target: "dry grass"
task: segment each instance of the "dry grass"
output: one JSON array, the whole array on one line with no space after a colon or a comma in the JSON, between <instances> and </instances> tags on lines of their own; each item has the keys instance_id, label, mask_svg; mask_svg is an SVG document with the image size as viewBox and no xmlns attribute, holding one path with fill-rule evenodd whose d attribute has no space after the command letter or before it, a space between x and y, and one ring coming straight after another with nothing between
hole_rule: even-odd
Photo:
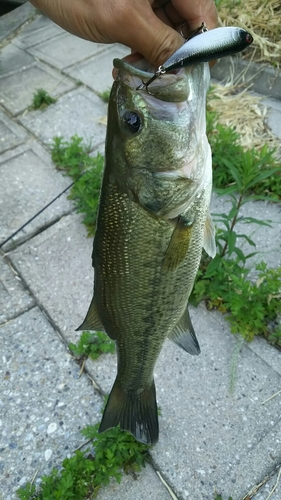
<instances>
[{"instance_id":1,"label":"dry grass","mask_svg":"<svg viewBox=\"0 0 281 500\"><path fill-rule=\"evenodd\" d=\"M218 0L216 2L219 14L219 24L222 26L239 26L250 31L254 38L254 42L250 48L244 53L244 57L250 58L254 55L255 62L269 62L277 67L281 66L281 4L280 0L248 0L244 2L237 0Z\"/></svg>"},{"instance_id":2,"label":"dry grass","mask_svg":"<svg viewBox=\"0 0 281 500\"><path fill-rule=\"evenodd\" d=\"M218 112L218 118L217 122L235 129L240 136L240 143L246 149L255 148L259 150L266 143L273 148L280 149L280 142L267 126L266 119L267 107L261 102L261 98L249 93L249 88L232 82L224 86L220 84L215 84L212 88L208 96L208 110Z\"/></svg>"}]
</instances>

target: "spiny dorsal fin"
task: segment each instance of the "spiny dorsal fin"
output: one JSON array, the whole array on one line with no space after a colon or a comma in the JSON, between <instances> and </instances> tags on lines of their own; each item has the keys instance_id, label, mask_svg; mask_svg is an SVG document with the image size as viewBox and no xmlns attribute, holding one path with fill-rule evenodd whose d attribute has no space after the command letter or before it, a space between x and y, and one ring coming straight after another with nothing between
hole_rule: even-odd
<instances>
[{"instance_id":1,"label":"spiny dorsal fin","mask_svg":"<svg viewBox=\"0 0 281 500\"><path fill-rule=\"evenodd\" d=\"M203 247L204 249L210 257L214 258L216 254L215 230L215 229L210 213L208 213L205 224L204 230L204 234Z\"/></svg>"},{"instance_id":2,"label":"spiny dorsal fin","mask_svg":"<svg viewBox=\"0 0 281 500\"><path fill-rule=\"evenodd\" d=\"M200 352L200 347L193 328L190 317L189 312L187 307L184 313L176 326L172 332L169 336L169 338L187 352L192 355L198 355Z\"/></svg>"},{"instance_id":3,"label":"spiny dorsal fin","mask_svg":"<svg viewBox=\"0 0 281 500\"><path fill-rule=\"evenodd\" d=\"M96 306L95 301L95 297L93 297L89 308L85 318L83 322L76 330L76 331L83 330L88 330L101 331L105 332L105 330L101 322Z\"/></svg>"}]
</instances>

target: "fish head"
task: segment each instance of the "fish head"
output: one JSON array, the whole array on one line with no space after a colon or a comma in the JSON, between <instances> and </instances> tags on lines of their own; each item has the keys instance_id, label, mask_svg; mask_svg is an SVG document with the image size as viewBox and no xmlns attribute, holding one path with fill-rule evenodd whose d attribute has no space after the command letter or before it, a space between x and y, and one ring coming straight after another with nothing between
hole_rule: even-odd
<instances>
[{"instance_id":1,"label":"fish head","mask_svg":"<svg viewBox=\"0 0 281 500\"><path fill-rule=\"evenodd\" d=\"M202 152L202 138L205 134L205 127L206 94L209 84L209 69L207 64L201 63L180 70L175 74L165 74L157 79L147 88L137 90L138 86L150 79L153 73L144 70L123 60L115 59L114 66L116 73L116 79L113 85L109 102L107 141L107 157L114 154L118 164L116 175L129 178L132 172L138 169L152 173L165 173L172 175L181 171L184 176L196 180L202 177L204 166L204 152Z\"/></svg>"}]
</instances>

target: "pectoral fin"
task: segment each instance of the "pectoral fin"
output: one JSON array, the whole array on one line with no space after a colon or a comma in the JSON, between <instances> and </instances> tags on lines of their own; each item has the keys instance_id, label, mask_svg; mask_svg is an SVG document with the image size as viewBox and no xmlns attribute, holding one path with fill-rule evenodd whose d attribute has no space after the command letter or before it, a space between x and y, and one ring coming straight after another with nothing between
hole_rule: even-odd
<instances>
[{"instance_id":1,"label":"pectoral fin","mask_svg":"<svg viewBox=\"0 0 281 500\"><path fill-rule=\"evenodd\" d=\"M185 312L172 332L169 336L169 338L187 352L192 355L198 355L200 352L200 347L193 328L190 317L189 312L187 307Z\"/></svg>"},{"instance_id":2,"label":"pectoral fin","mask_svg":"<svg viewBox=\"0 0 281 500\"><path fill-rule=\"evenodd\" d=\"M89 308L85 318L83 322L76 330L76 331L81 330L88 330L101 331L105 332L104 328L101 322L96 306L95 301L95 297L93 297Z\"/></svg>"},{"instance_id":3,"label":"pectoral fin","mask_svg":"<svg viewBox=\"0 0 281 500\"><path fill-rule=\"evenodd\" d=\"M203 247L204 249L210 257L214 258L216 254L215 230L215 229L210 213L208 213L205 224L204 230L204 234Z\"/></svg>"},{"instance_id":4,"label":"pectoral fin","mask_svg":"<svg viewBox=\"0 0 281 500\"><path fill-rule=\"evenodd\" d=\"M189 247L192 231L193 222L187 219L183 216L179 216L175 228L173 232L166 252L163 261L162 265L163 269L174 271L178 266L184 259L187 253Z\"/></svg>"}]
</instances>

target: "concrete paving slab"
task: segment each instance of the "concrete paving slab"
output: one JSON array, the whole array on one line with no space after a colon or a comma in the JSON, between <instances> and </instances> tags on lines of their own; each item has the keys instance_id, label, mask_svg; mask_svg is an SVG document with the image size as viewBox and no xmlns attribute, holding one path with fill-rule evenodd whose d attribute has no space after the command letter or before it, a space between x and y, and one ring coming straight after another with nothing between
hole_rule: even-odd
<instances>
[{"instance_id":1,"label":"concrete paving slab","mask_svg":"<svg viewBox=\"0 0 281 500\"><path fill-rule=\"evenodd\" d=\"M93 274L91 262L92 239L86 237L86 231L81 222L81 216L72 214L63 218L57 223L25 244L9 254L16 267L25 277L27 283L34 293L39 304L43 304L48 311L57 327L63 334L67 343L78 341L80 333L74 331L81 323L87 311L93 287Z\"/></svg>"},{"instance_id":2,"label":"concrete paving slab","mask_svg":"<svg viewBox=\"0 0 281 500\"><path fill-rule=\"evenodd\" d=\"M0 43L11 38L15 35L17 30L23 25L35 16L37 12L35 8L28 2L27 3L17 8L5 15L0 17Z\"/></svg>"},{"instance_id":3,"label":"concrete paving slab","mask_svg":"<svg viewBox=\"0 0 281 500\"><path fill-rule=\"evenodd\" d=\"M85 59L93 55L103 51L108 47L104 44L94 43L80 38L65 32L61 36L39 43L28 49L29 53L43 61L61 70L67 67Z\"/></svg>"},{"instance_id":4,"label":"concrete paving slab","mask_svg":"<svg viewBox=\"0 0 281 500\"><path fill-rule=\"evenodd\" d=\"M234 394L230 395L231 365L236 344L234 337L229 334L228 326L223 327L206 311L201 307L192 312L193 323L201 345L201 355L197 358L190 357L170 343L166 343L156 368L156 385L158 389L158 399L163 415L160 420L160 441L152 452L154 460L176 491L183 498L195 500L210 499L215 490L223 494L223 499L232 494L234 500L240 500L250 486L274 465L274 457L280 457L281 425L280 411L281 399L276 401L270 406L260 404L280 386L280 376L272 370L246 346L238 358Z\"/></svg>"},{"instance_id":5,"label":"concrete paving slab","mask_svg":"<svg viewBox=\"0 0 281 500\"><path fill-rule=\"evenodd\" d=\"M247 344L248 348L250 349L267 364L269 365L272 370L281 375L281 351L268 343L263 337L255 337L255 341ZM224 328L225 320L223 315L216 311L209 311L210 315L213 316L216 321L221 324L221 327ZM281 399L281 393L280 395L280 401Z\"/></svg>"},{"instance_id":6,"label":"concrete paving slab","mask_svg":"<svg viewBox=\"0 0 281 500\"><path fill-rule=\"evenodd\" d=\"M0 173L1 177L0 190L0 221L1 231L0 242L2 242L7 238L15 231L24 224L56 196L60 193L70 184L70 180L55 169L48 154L39 144L33 142L4 153L0 158ZM60 198L36 219L26 227L25 234L31 234L35 231L57 219L72 210L73 206L66 198L67 194ZM15 237L14 241L18 241L22 234Z\"/></svg>"},{"instance_id":7,"label":"concrete paving slab","mask_svg":"<svg viewBox=\"0 0 281 500\"><path fill-rule=\"evenodd\" d=\"M5 113L0 110L0 154L9 149L14 148L23 143L29 140L29 136L24 128L20 126L8 117Z\"/></svg>"},{"instance_id":8,"label":"concrete paving slab","mask_svg":"<svg viewBox=\"0 0 281 500\"><path fill-rule=\"evenodd\" d=\"M142 500L146 499L155 500L171 500L171 496L156 474L154 470L150 465L146 465L146 467L137 475L135 479L131 476L123 476L121 484L119 485L115 482L109 483L111 484L100 490L98 496L98 500L122 500L126 499L131 500Z\"/></svg>"},{"instance_id":9,"label":"concrete paving slab","mask_svg":"<svg viewBox=\"0 0 281 500\"><path fill-rule=\"evenodd\" d=\"M100 98L85 88L79 87L78 88L60 97L56 103L42 111L34 111L26 114L20 118L20 122L44 143L50 145L54 136L62 136L65 140L69 140L73 135L77 135L83 138L86 143L91 143L93 149L105 140L106 127L102 120L107 116L107 107Z\"/></svg>"},{"instance_id":10,"label":"concrete paving slab","mask_svg":"<svg viewBox=\"0 0 281 500\"><path fill-rule=\"evenodd\" d=\"M15 491L27 481L32 479L38 469L38 478L43 474L49 474L53 467L60 466L63 459L70 454L86 440L78 431L87 425L94 424L99 420L102 398L95 392L89 379L84 375L79 378L80 368L66 350L63 344L41 311L36 307L1 328L1 353L2 363L0 367L1 379L0 409L1 413L1 459L0 463L1 485L0 499L11 500L16 498Z\"/></svg>"},{"instance_id":11,"label":"concrete paving slab","mask_svg":"<svg viewBox=\"0 0 281 500\"><path fill-rule=\"evenodd\" d=\"M1 49L1 58L0 73L0 77L8 73L13 72L24 69L34 63L35 61L34 57L33 57L17 47L12 44L8 44L8 45Z\"/></svg>"},{"instance_id":12,"label":"concrete paving slab","mask_svg":"<svg viewBox=\"0 0 281 500\"><path fill-rule=\"evenodd\" d=\"M269 127L272 131L274 135L281 139L281 101L274 99L273 99L268 98L263 100L263 102L267 107L268 108L267 115L267 123Z\"/></svg>"},{"instance_id":13,"label":"concrete paving slab","mask_svg":"<svg viewBox=\"0 0 281 500\"><path fill-rule=\"evenodd\" d=\"M9 331L6 326L1 331L6 339L7 345L0 346L4 361L4 399L0 400L0 408L5 406L7 398L9 402L9 413L1 414L0 427L3 433L1 445L2 451L0 462L0 476L10 474L1 485L0 499L7 500L17 498L12 492L34 476L34 471L38 469L37 482L39 484L41 475L50 473L53 467L59 468L63 459L71 454L75 448L85 441L78 431L86 425L91 425L100 419L99 411L101 398L95 393L87 378L78 379L79 368L65 349L63 345L40 311L35 307L28 315L24 314L14 322L9 322ZM138 476L124 475L120 485L113 481L99 493L100 500L106 500L113 497L117 500L134 497L138 500L145 498L168 500L170 496L151 466L147 465ZM11 416L16 410L20 415L15 424ZM6 298L0 288L0 305ZM43 358L44 362L43 374L41 368ZM24 347L19 353L20 345ZM19 408L24 408L27 399L25 410ZM8 385L9 391L5 390ZM1 270L1 280L3 275Z\"/></svg>"},{"instance_id":14,"label":"concrete paving slab","mask_svg":"<svg viewBox=\"0 0 281 500\"><path fill-rule=\"evenodd\" d=\"M269 479L265 484L265 485L260 488L258 492L254 497L254 500L280 500L281 496L281 490L280 473L280 469L275 472L275 473L272 478Z\"/></svg>"},{"instance_id":15,"label":"concrete paving slab","mask_svg":"<svg viewBox=\"0 0 281 500\"><path fill-rule=\"evenodd\" d=\"M12 74L6 76L0 77L0 103L9 111L14 115L18 114L23 111L31 105L33 96L37 89L42 88L55 97L75 87L75 83L71 80L57 71L42 63L36 61L33 65Z\"/></svg>"},{"instance_id":16,"label":"concrete paving slab","mask_svg":"<svg viewBox=\"0 0 281 500\"><path fill-rule=\"evenodd\" d=\"M34 33L35 31L50 25L54 24L50 19L37 9L36 8L37 14L36 18L22 28L21 30L13 40L12 42L18 42L16 41L22 39L22 35L30 33ZM60 28L63 32L62 28Z\"/></svg>"},{"instance_id":17,"label":"concrete paving slab","mask_svg":"<svg viewBox=\"0 0 281 500\"><path fill-rule=\"evenodd\" d=\"M268 364L272 369L281 375L281 351L276 352L276 348L268 343L265 339L257 337L254 342L249 343L249 348ZM281 398L281 393L279 397Z\"/></svg>"},{"instance_id":18,"label":"concrete paving slab","mask_svg":"<svg viewBox=\"0 0 281 500\"><path fill-rule=\"evenodd\" d=\"M0 254L0 325L8 321L26 311L35 305L34 301L24 286L21 279L9 263Z\"/></svg>"},{"instance_id":19,"label":"concrete paving slab","mask_svg":"<svg viewBox=\"0 0 281 500\"><path fill-rule=\"evenodd\" d=\"M23 49L27 49L51 38L63 35L66 31L51 21L50 19L43 15L39 15L35 20L22 29L21 33L14 38L12 43L18 47Z\"/></svg>"},{"instance_id":20,"label":"concrete paving slab","mask_svg":"<svg viewBox=\"0 0 281 500\"><path fill-rule=\"evenodd\" d=\"M114 58L122 58L129 54L129 48L116 44L100 54L90 58L83 62L70 67L65 70L67 74L80 81L81 81L96 92L98 93L110 89L113 81L112 76L112 70L113 66L112 62Z\"/></svg>"},{"instance_id":21,"label":"concrete paving slab","mask_svg":"<svg viewBox=\"0 0 281 500\"><path fill-rule=\"evenodd\" d=\"M160 439L152 453L157 468L163 472L179 498L194 500L212 499L215 491L223 494L225 499L232 495L234 500L239 500L273 468L280 458L281 428L280 416L281 396L275 401L275 407L264 408L262 392L270 394L280 387L280 378L272 365L272 370L258 357L253 357L250 351L256 340L245 347L237 361L236 374L231 370L237 344L234 336L229 333L228 327L220 314L206 312L202 306L197 309L191 308L192 318L200 343L202 352L198 358L191 358L167 340L155 369L158 402L161 408L160 427ZM110 355L93 362L87 361L87 369L91 375L107 394L110 390L116 374L116 356ZM281 365L281 354L274 349L276 365ZM229 393L232 380L234 384L234 394Z\"/></svg>"},{"instance_id":22,"label":"concrete paving slab","mask_svg":"<svg viewBox=\"0 0 281 500\"><path fill-rule=\"evenodd\" d=\"M238 500L280 462L281 420L281 394L261 404L280 390L281 374L280 352L262 348L261 338L244 347L237 359L235 371L233 365L237 344L222 316L210 313L201 307L192 311L193 322L202 348L202 354L194 359L169 342L165 344L155 371L158 401L162 409L160 420L160 440L153 452L154 461L181 499L198 500L211 500L216 489L226 498L231 495ZM72 424L72 386L66 394L69 398L64 415L60 414L61 391L64 397L64 384L77 383L78 368L60 341L60 347L53 343L46 331L54 338L55 333L40 311L35 307L5 326L5 345L5 363L11 363L4 373L5 411L9 397L10 412L24 417L17 430L9 412L6 417L3 434L10 477L4 479L17 484L31 478L39 463L39 475L60 463L63 458L81 443L73 429L80 418L76 413ZM91 264L92 240L87 239L79 216L72 213L9 253L9 257L39 303L63 335L65 342L76 342L80 334L74 331L84 317L92 295L93 275ZM58 103L43 112L25 113L20 122L48 145L54 135L61 135L68 139L74 134L81 135L87 142L94 134L94 144L100 144L104 140L105 128L98 121L106 115L106 106L90 91L80 87L60 98ZM116 47L104 47L104 52L80 62L74 45L74 55L67 70L69 75L84 81L95 91L111 77L112 57ZM23 31L21 41L13 40L14 47L36 50L41 43L43 57L49 57L46 46L54 47L55 41L69 37L49 21L38 18L33 31L30 25ZM17 149L13 155L3 155L13 175L13 187L26 190L28 200L32 195L26 168L32 163L32 177L36 177L35 163L41 155L28 145ZM280 210L275 207L273 212L264 205L245 206L247 215L268 218L271 212L275 218L275 226L271 233L265 228L258 242L258 247L265 250L273 266L280 262ZM162 489L148 490L156 476L150 468L148 477L146 468L140 479L140 487L127 477L125 487L112 485L113 489L104 490L105 498L166 498ZM110 390L116 371L116 356L105 355L97 361L86 364L91 374L106 393ZM92 419L91 404L95 404L94 415L98 417L100 400L90 387L95 399L86 394L83 409L82 427ZM50 181L46 194L54 185L54 173L45 152L43 181ZM10 223L28 203L24 197L20 197L20 204L14 195ZM18 113L22 88L18 87L14 107L4 106L13 113ZM44 84L36 85L46 88L47 76L51 70L47 65L37 63L37 67L45 68ZM41 188L35 183L36 204L40 200ZM30 87L32 75L26 79L24 88ZM79 410L80 400L75 398L74 411ZM73 447L64 449L69 444L70 436L74 436ZM231 381L235 381L233 394L229 394ZM106 76L102 72L102 61L107 65ZM95 59L100 65L95 73L93 64ZM20 80L24 71L12 74ZM10 500L11 488L2 500ZM62 369L67 378L57 379ZM18 432L17 441L7 438ZM0 175L9 173L4 164ZM80 386L76 386L74 394L81 394ZM5 197L9 192L9 184L5 185ZM103 74L100 84L95 76ZM2 76L0 82L11 83ZM89 388L84 377L83 388ZM23 177L14 174L23 170ZM50 419L43 422L42 414ZM27 465L23 468L22 454ZM63 77L53 70L58 79ZM58 448L54 442L58 435ZM45 399L41 402L43 388ZM10 391L8 383L14 383ZM54 378L55 391L51 384Z\"/></svg>"},{"instance_id":23,"label":"concrete paving slab","mask_svg":"<svg viewBox=\"0 0 281 500\"><path fill-rule=\"evenodd\" d=\"M160 419L160 439L153 452L154 461L181 498L194 500L211 499L216 489L224 495L233 495L234 500L241 500L242 495L275 464L275 459L280 453L281 429L281 398L273 398L269 404L261 405L265 400L280 389L281 376L247 346L239 356L236 369L234 395L230 394L230 385L233 375L231 365L237 344L234 336L229 333L229 327L223 320L219 321L202 307L192 311L193 322L201 344L202 354L198 357L189 356L167 340L155 370L158 399L163 415ZM92 243L79 233L78 216L71 215L18 249L10 254L11 261L23 275L39 302L43 303L55 323L62 331L68 342L78 340L71 331L83 318L91 297L92 289L92 274L90 258ZM116 372L116 357L107 355L88 365L93 377L107 393L110 389ZM276 356L280 364L280 353L276 350ZM71 240L66 247L67 237Z\"/></svg>"}]
</instances>

